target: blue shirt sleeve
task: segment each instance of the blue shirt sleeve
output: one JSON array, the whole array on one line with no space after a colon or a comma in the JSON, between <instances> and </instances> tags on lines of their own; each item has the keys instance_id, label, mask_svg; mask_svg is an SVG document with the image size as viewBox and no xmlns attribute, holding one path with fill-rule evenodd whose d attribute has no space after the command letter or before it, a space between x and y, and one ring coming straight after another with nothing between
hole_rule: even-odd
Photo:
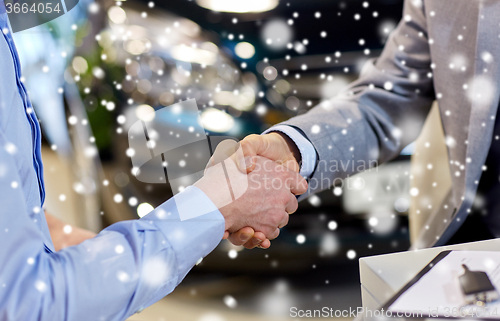
<instances>
[{"instance_id":1,"label":"blue shirt sleeve","mask_svg":"<svg viewBox=\"0 0 500 321\"><path fill-rule=\"evenodd\" d=\"M182 193L178 194L141 219L122 222L110 226L94 238L56 253L51 252L52 245L44 214L40 208L43 202L44 194L40 146L40 130L25 88L21 80L19 61L7 22L7 17L1 9L4 1L0 0L0 207L0 239L2 243L0 250L0 320L52 320L122 320L162 298L175 288L199 259L211 252L221 240L224 230L224 219L210 199L200 190L195 187L189 187ZM181 221L177 207L192 211L192 219Z\"/></svg>"},{"instance_id":2,"label":"blue shirt sleeve","mask_svg":"<svg viewBox=\"0 0 500 321\"><path fill-rule=\"evenodd\" d=\"M0 203L2 207L0 218L0 236L2 243L0 250L0 320L122 320L162 298L175 288L199 259L211 252L221 240L224 230L224 219L218 210L184 221L180 220L176 207L176 201L189 201L199 204L199 209L206 212L204 207L215 208L209 198L200 190L195 187L189 187L178 197L169 200L141 219L119 222L105 229L94 238L55 253L46 252L40 230L28 215L22 190L19 186L22 180L15 168L14 158L4 135L0 131Z\"/></svg>"}]
</instances>

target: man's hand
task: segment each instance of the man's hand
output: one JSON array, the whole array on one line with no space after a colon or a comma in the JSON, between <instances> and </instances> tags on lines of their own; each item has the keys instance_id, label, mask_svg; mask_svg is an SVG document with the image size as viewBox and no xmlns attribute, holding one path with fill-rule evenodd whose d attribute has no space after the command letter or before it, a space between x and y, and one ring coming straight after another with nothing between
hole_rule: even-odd
<instances>
[{"instance_id":1,"label":"man's hand","mask_svg":"<svg viewBox=\"0 0 500 321\"><path fill-rule=\"evenodd\" d=\"M235 245L239 246L243 246L248 249L252 249L258 247L264 249L268 249L271 245L271 243L262 232L255 232L253 228L247 226L241 229L236 232L230 234L227 230L225 233L223 239L227 239Z\"/></svg>"},{"instance_id":2,"label":"man's hand","mask_svg":"<svg viewBox=\"0 0 500 321\"><path fill-rule=\"evenodd\" d=\"M246 161L244 163L245 168L241 168L242 166L240 161L240 169L245 170L249 173L255 169L255 163L253 160L255 156L261 156L269 159L283 165L296 172L300 170L299 164L301 160L300 152L294 142L286 135L279 132L273 132L263 135L250 135L244 138L240 143Z\"/></svg>"},{"instance_id":3,"label":"man's hand","mask_svg":"<svg viewBox=\"0 0 500 321\"><path fill-rule=\"evenodd\" d=\"M241 170L249 172L253 171L255 167L253 160L255 156L262 156L286 166L290 169L299 172L300 168L301 155L295 143L286 135L279 132L272 132L264 135L250 135L244 138L240 143L245 159L244 163L240 162L238 163ZM259 232L255 232L252 228L246 227L232 234L226 233L224 238L228 238L230 242L236 245L242 245L249 249L256 247L260 247L266 249L270 247L270 241L263 238L263 234Z\"/></svg>"},{"instance_id":4,"label":"man's hand","mask_svg":"<svg viewBox=\"0 0 500 321\"><path fill-rule=\"evenodd\" d=\"M259 238L266 242L262 246L279 235L279 229L287 224L289 214L295 212L298 206L295 195L304 193L307 189L307 182L297 173L284 166L263 157L256 156L252 172L245 178L248 182L248 187L242 196L220 209L226 221L226 231L233 233L243 228L248 232L248 227L258 232L254 233L250 232L250 237ZM199 188L216 204L220 201L222 191L221 186L226 182L220 182L215 178L224 176L219 175L220 167L207 168L206 175L193 185ZM229 173L229 177L235 174Z\"/></svg>"},{"instance_id":5,"label":"man's hand","mask_svg":"<svg viewBox=\"0 0 500 321\"><path fill-rule=\"evenodd\" d=\"M46 212L45 214L47 222L55 250L58 251L66 247L76 245L88 239L92 238L97 235L90 231L66 224L57 218Z\"/></svg>"}]
</instances>

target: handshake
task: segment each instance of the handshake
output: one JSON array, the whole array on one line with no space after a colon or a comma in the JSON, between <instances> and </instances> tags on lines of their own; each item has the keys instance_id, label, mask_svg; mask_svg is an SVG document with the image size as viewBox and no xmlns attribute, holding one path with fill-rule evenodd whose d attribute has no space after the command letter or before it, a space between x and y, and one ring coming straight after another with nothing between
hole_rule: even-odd
<instances>
[{"instance_id":1,"label":"handshake","mask_svg":"<svg viewBox=\"0 0 500 321\"><path fill-rule=\"evenodd\" d=\"M298 207L296 195L300 195L306 192L308 186L306 181L299 173L300 153L295 145L287 136L277 132L273 132L265 135L249 135L234 148L227 148L223 143L219 145L208 165L204 177L193 185L202 190L214 203L219 209L225 219L225 230L224 239L228 238L234 245L242 245L249 249L256 247L267 249L271 246L270 241L278 237L281 228L288 223L289 215L295 212ZM224 166L214 166L223 162ZM226 193L228 185L231 193Z\"/></svg>"}]
</instances>

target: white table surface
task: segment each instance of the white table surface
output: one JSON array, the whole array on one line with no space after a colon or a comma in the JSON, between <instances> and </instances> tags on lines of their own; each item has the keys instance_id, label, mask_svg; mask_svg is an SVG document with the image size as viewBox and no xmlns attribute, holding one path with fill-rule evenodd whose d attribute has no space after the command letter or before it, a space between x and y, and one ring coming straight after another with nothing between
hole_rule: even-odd
<instances>
[{"instance_id":1,"label":"white table surface","mask_svg":"<svg viewBox=\"0 0 500 321\"><path fill-rule=\"evenodd\" d=\"M375 310L381 306L395 294L415 276L436 256L442 251L449 250L463 250L500 251L500 238L491 240L425 249L414 251L409 251L361 258L359 261L360 269L360 276L363 308L368 309Z\"/></svg>"}]
</instances>

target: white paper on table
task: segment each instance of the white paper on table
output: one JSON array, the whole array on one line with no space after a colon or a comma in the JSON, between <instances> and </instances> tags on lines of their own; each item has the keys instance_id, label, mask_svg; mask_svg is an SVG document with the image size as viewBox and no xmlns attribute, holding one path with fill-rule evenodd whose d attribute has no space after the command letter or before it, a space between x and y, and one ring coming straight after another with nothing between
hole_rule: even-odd
<instances>
[{"instance_id":1,"label":"white paper on table","mask_svg":"<svg viewBox=\"0 0 500 321\"><path fill-rule=\"evenodd\" d=\"M465 300L459 282L459 276L463 274L462 264L466 264L471 271L482 271L487 273L491 281L497 290L500 289L500 252L486 251L453 251L437 263L413 285L402 294L390 305L388 310L392 311L409 312L422 311L424 315L435 314L437 311L439 317L449 316L452 311L458 311L465 305ZM486 305L487 309L491 315L483 315L482 318L489 318L500 319L500 300Z\"/></svg>"}]
</instances>

